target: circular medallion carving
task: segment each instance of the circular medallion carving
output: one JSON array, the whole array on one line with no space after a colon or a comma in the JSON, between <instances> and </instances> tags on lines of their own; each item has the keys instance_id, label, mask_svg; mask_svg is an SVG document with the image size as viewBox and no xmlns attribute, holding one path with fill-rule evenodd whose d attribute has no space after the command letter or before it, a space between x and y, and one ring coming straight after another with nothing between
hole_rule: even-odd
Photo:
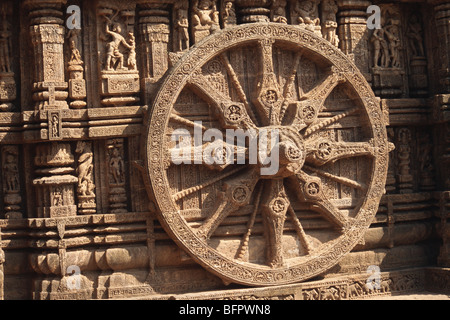
<instances>
[{"instance_id":1,"label":"circular medallion carving","mask_svg":"<svg viewBox=\"0 0 450 320\"><path fill-rule=\"evenodd\" d=\"M323 273L338 263L361 239L376 214L387 174L388 155L386 127L378 102L363 76L349 59L327 41L301 27L269 23L243 24L214 33L197 44L170 70L156 97L147 125L147 172L151 188L147 190L158 206L158 218L169 236L201 265L226 281L252 286L282 285L306 280ZM165 165L168 150L179 152L170 136L180 127L193 135L191 148L182 149L200 151L211 143L227 142L226 146L214 145L217 160L234 153L231 163L205 164L193 155L185 157L186 163ZM335 102L331 92L340 91ZM210 130L214 130L216 138L211 140ZM198 132L205 145L198 144ZM227 140L230 130L235 136Z\"/></svg>"}]
</instances>

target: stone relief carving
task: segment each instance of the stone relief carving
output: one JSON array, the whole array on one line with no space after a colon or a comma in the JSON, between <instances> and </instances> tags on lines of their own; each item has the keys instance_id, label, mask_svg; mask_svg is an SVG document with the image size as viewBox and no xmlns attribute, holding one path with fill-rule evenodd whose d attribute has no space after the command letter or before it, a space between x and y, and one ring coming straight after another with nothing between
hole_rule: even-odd
<instances>
[{"instance_id":1,"label":"stone relief carving","mask_svg":"<svg viewBox=\"0 0 450 320\"><path fill-rule=\"evenodd\" d=\"M382 30L369 34L361 20L366 8L364 1L310 1L258 0L190 1L98 1L98 5L79 1L86 13L87 28L67 32L64 23L66 0L27 0L20 24L30 41L19 41L12 1L5 0L0 7L0 111L0 117L1 205L4 209L0 226L0 300L3 295L5 250L22 254L25 243L32 243L31 265L39 277L33 280L34 298L51 299L134 297L225 288L220 280L254 286L290 283L307 279L334 264L339 258L373 254L373 248L424 259L425 255L416 254L414 241L428 239L418 234L403 248L394 237L402 237L401 223L417 228L427 224L435 202L430 193L441 187L436 177L442 172L430 123L413 120L417 103L425 109L426 102L416 98L428 97L434 81L445 83L445 62L437 79L427 79L447 53L445 40L433 46L435 60L428 71L429 42L427 17L402 12L404 5L389 7ZM279 173L263 179L257 174L231 166L175 167L156 147L171 150L166 138L172 128L195 129L197 120L203 120L204 128L242 128L271 126L281 128L285 151ZM244 299L355 299L422 288L422 275L383 274L380 290L368 290L363 279L301 284L294 293L274 290L262 296L257 290L232 295ZM145 186L131 167L144 125L149 125L148 149L155 153L147 159L151 166L151 186L150 215L134 193ZM387 155L388 146L384 130L385 118L363 77L370 80L377 95L401 106L390 114L394 124L387 133L397 147L395 154ZM76 292L67 288L67 266L72 263L82 265L82 289ZM22 100L26 83L30 81L30 105L37 113L17 112ZM174 239L216 276L208 275L177 247L166 245ZM16 47L20 47L22 60L29 53L33 72L19 72ZM436 5L439 34L445 34L446 6ZM390 239L374 244L369 236L357 238L375 220L377 225L367 232ZM385 195L377 216L373 219L384 187L383 178L390 162ZM440 203L441 225L447 225L445 192ZM441 96L439 121L443 121L448 100ZM441 264L448 262L448 240L441 250ZM160 209L165 232L154 216ZM296 258L312 259L310 263L296 265ZM227 156L229 149L218 150L218 158ZM400 254L395 263L407 265ZM312 256L323 254L324 258L313 262ZM99 85L86 88L86 80ZM168 167L167 176L157 170ZM339 243L334 249L325 246L330 243ZM189 46L205 41L198 49ZM149 124L143 121L150 109ZM271 21L275 24L245 24ZM164 85L160 80L166 75L169 80ZM161 187L168 181L170 191ZM358 242L355 252L347 253ZM425 127L415 130L417 122ZM155 99L157 111L151 110ZM353 60L361 73L348 60Z\"/></svg>"},{"instance_id":2,"label":"stone relief carving","mask_svg":"<svg viewBox=\"0 0 450 320\"><path fill-rule=\"evenodd\" d=\"M97 212L95 198L96 198L95 193L93 158L92 145L90 142L79 141L77 144L76 153L78 156L78 164L77 168L78 184L77 188L78 202L78 212L81 214L94 214Z\"/></svg>"},{"instance_id":3,"label":"stone relief carving","mask_svg":"<svg viewBox=\"0 0 450 320\"><path fill-rule=\"evenodd\" d=\"M192 15L192 21L194 38L194 42L198 42L208 35L213 31L219 27L219 12L217 9L217 5L216 0L195 0L193 4Z\"/></svg>"},{"instance_id":4,"label":"stone relief carving","mask_svg":"<svg viewBox=\"0 0 450 320\"><path fill-rule=\"evenodd\" d=\"M127 212L126 177L126 170L124 158L124 143L123 139L114 139L107 142L107 155L108 163L107 163L109 174L109 199L111 212L116 213L122 213Z\"/></svg>"},{"instance_id":5,"label":"stone relief carving","mask_svg":"<svg viewBox=\"0 0 450 320\"><path fill-rule=\"evenodd\" d=\"M105 1L98 10L100 17L98 23L100 44L104 45L100 49L101 66L102 94L104 98L101 103L106 106L124 106L137 103L140 101L138 93L140 89L139 73L137 69L136 52L136 42L134 34L135 12L134 7L127 7L126 4L115 1Z\"/></svg>"},{"instance_id":6,"label":"stone relief carving","mask_svg":"<svg viewBox=\"0 0 450 320\"><path fill-rule=\"evenodd\" d=\"M306 29L317 33L321 35L320 19L319 14L319 0L308 0L304 1L300 0L296 0L293 12L296 16L297 23L306 27Z\"/></svg>"},{"instance_id":7,"label":"stone relief carving","mask_svg":"<svg viewBox=\"0 0 450 320\"><path fill-rule=\"evenodd\" d=\"M222 13L223 27L225 28L233 26L237 24L237 18L235 4L235 0L227 0L222 2L223 4Z\"/></svg>"},{"instance_id":8,"label":"stone relief carving","mask_svg":"<svg viewBox=\"0 0 450 320\"><path fill-rule=\"evenodd\" d=\"M190 44L189 43L190 39L189 30L189 25L188 8L189 4L185 1L179 1L174 4L175 18L175 38L176 38L174 51L176 52L185 50L189 49Z\"/></svg>"},{"instance_id":9,"label":"stone relief carving","mask_svg":"<svg viewBox=\"0 0 450 320\"><path fill-rule=\"evenodd\" d=\"M339 39L337 33L337 29L338 27L336 15L338 11L338 7L336 4L335 0L325 0L321 2L322 10L322 25L323 23L322 29L323 37L331 43L337 47L339 47Z\"/></svg>"},{"instance_id":10,"label":"stone relief carving","mask_svg":"<svg viewBox=\"0 0 450 320\"><path fill-rule=\"evenodd\" d=\"M4 146L2 149L2 174L4 202L5 206L4 208L5 214L5 218L10 219L19 219L23 217L21 212L22 208L21 207L22 201L20 180L19 171L19 150L17 146Z\"/></svg>"}]
</instances>

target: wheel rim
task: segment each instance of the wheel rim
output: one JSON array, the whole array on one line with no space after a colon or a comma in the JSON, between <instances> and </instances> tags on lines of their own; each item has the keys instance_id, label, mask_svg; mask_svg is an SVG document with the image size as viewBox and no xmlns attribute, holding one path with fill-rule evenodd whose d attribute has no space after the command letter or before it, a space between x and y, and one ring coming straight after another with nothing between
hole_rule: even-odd
<instances>
[{"instance_id":1,"label":"wheel rim","mask_svg":"<svg viewBox=\"0 0 450 320\"><path fill-rule=\"evenodd\" d=\"M337 49L321 38L302 28L269 23L243 25L221 31L205 39L187 52L169 73L158 94L147 125L147 166L152 195L158 207L158 217L163 227L173 240L205 268L228 282L257 286L279 285L302 281L318 275L332 267L359 242L375 216L384 189L388 159L387 136L382 113L374 95L358 69ZM184 128L193 132L195 115L179 113L180 95L187 91L206 105L212 119L205 128L245 130L279 129L281 144L287 145L281 149L280 168L275 174L261 177L261 165L208 166L203 164L179 167L172 164L170 138L176 128ZM319 70L325 70L322 79L300 96L299 63L302 59L316 65ZM351 189L350 203L357 202L348 212L336 206L340 199L329 200L327 185L330 181L337 186ZM334 113L326 112L325 102L338 87L342 87L353 104ZM253 77L237 72L239 61L253 49L259 54L259 72ZM302 211L305 206L330 225L317 233L304 228ZM354 126L356 134L348 141L330 138L328 132L337 131L340 125L349 118L358 120ZM347 166L354 163L366 178L357 180L337 174L329 167L347 160ZM284 75L278 62L274 61L274 50L283 51L291 67ZM289 244L296 243L298 254L287 255ZM208 198L213 198L212 205L205 205ZM196 197L189 206L183 202ZM236 234L227 236L227 229Z\"/></svg>"}]
</instances>

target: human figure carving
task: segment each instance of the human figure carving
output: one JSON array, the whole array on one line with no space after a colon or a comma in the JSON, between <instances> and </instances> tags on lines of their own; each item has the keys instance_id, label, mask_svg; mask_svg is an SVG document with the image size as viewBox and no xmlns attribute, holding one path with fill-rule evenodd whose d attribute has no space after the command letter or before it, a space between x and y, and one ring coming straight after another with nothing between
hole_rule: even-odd
<instances>
[{"instance_id":1,"label":"human figure carving","mask_svg":"<svg viewBox=\"0 0 450 320\"><path fill-rule=\"evenodd\" d=\"M93 181L93 154L89 143L84 142L80 141L77 145L76 153L80 154L78 161L77 173L78 175L78 193L84 196L92 195L95 187Z\"/></svg>"},{"instance_id":2,"label":"human figure carving","mask_svg":"<svg viewBox=\"0 0 450 320\"><path fill-rule=\"evenodd\" d=\"M233 25L235 25L237 21L236 14L233 1L226 1L224 6L223 17L224 25L225 27Z\"/></svg>"},{"instance_id":3,"label":"human figure carving","mask_svg":"<svg viewBox=\"0 0 450 320\"><path fill-rule=\"evenodd\" d=\"M193 23L194 27L200 27L218 25L219 23L219 14L216 4L214 0L195 0L193 7Z\"/></svg>"},{"instance_id":4,"label":"human figure carving","mask_svg":"<svg viewBox=\"0 0 450 320\"><path fill-rule=\"evenodd\" d=\"M2 168L4 173L6 188L5 192L13 192L18 191L19 181L18 177L19 171L18 167L16 164L16 158L15 156L11 154L7 154L5 161L5 163Z\"/></svg>"},{"instance_id":5,"label":"human figure carving","mask_svg":"<svg viewBox=\"0 0 450 320\"><path fill-rule=\"evenodd\" d=\"M294 10L299 16L298 19L298 23L303 24L309 25L316 26L320 25L320 20L318 12L318 5L317 0L305 0L307 1L300 0L302 1L297 1Z\"/></svg>"},{"instance_id":6,"label":"human figure carving","mask_svg":"<svg viewBox=\"0 0 450 320\"><path fill-rule=\"evenodd\" d=\"M417 15L413 14L410 19L407 34L412 52L413 57L421 57L425 56L424 48L423 43L423 30L421 24Z\"/></svg>"},{"instance_id":7,"label":"human figure carving","mask_svg":"<svg viewBox=\"0 0 450 320\"><path fill-rule=\"evenodd\" d=\"M382 67L386 68L389 67L390 60L389 55L389 50L387 42L384 37L385 33L384 29L375 29L371 38L371 41L373 45L373 50L374 60L373 62L375 67Z\"/></svg>"},{"instance_id":8,"label":"human figure carving","mask_svg":"<svg viewBox=\"0 0 450 320\"><path fill-rule=\"evenodd\" d=\"M7 73L11 72L10 57L11 35L9 22L6 19L6 14L3 8L2 13L2 20L0 34L0 72L7 72Z\"/></svg>"},{"instance_id":9,"label":"human figure carving","mask_svg":"<svg viewBox=\"0 0 450 320\"><path fill-rule=\"evenodd\" d=\"M322 4L322 14L324 22L323 27L323 37L334 45L337 46L339 45L339 39L336 34L336 32L338 25L336 19L336 15L338 11L338 8L334 0L325 0Z\"/></svg>"},{"instance_id":10,"label":"human figure carving","mask_svg":"<svg viewBox=\"0 0 450 320\"><path fill-rule=\"evenodd\" d=\"M124 162L122 158L119 153L119 151L117 148L113 148L110 161L110 172L112 176L115 183L115 184L119 185L123 183L124 181Z\"/></svg>"},{"instance_id":11,"label":"human figure carving","mask_svg":"<svg viewBox=\"0 0 450 320\"><path fill-rule=\"evenodd\" d=\"M130 53L129 51L127 62L128 70L137 70L136 54L136 50L135 37L132 32L129 32L128 37L128 42L130 46Z\"/></svg>"},{"instance_id":12,"label":"human figure carving","mask_svg":"<svg viewBox=\"0 0 450 320\"><path fill-rule=\"evenodd\" d=\"M287 4L285 0L275 0L273 6L273 22L287 24L286 11L286 4Z\"/></svg>"},{"instance_id":13,"label":"human figure carving","mask_svg":"<svg viewBox=\"0 0 450 320\"><path fill-rule=\"evenodd\" d=\"M177 33L177 43L176 43L178 51L182 51L188 49L189 47L189 28L188 13L187 9L182 6L183 5L179 5L178 6L179 2L176 2L177 10L177 17L175 23L175 29Z\"/></svg>"},{"instance_id":14,"label":"human figure carving","mask_svg":"<svg viewBox=\"0 0 450 320\"><path fill-rule=\"evenodd\" d=\"M107 21L106 26L106 33L111 36L112 40L107 44L106 49L107 49L106 54L106 70L110 71L114 69L112 65L114 61L114 66L117 62L117 70L126 70L123 65L124 59L124 55L120 51L120 47L123 46L131 51L133 49L131 45L129 45L125 39L121 34L122 30L120 24L114 24L112 31L108 25L113 22L108 17L104 16Z\"/></svg>"},{"instance_id":15,"label":"human figure carving","mask_svg":"<svg viewBox=\"0 0 450 320\"><path fill-rule=\"evenodd\" d=\"M400 43L398 26L392 21L391 20L391 25L390 25L385 29L385 33L388 40L391 60L391 66L395 68L401 67L400 66Z\"/></svg>"}]
</instances>

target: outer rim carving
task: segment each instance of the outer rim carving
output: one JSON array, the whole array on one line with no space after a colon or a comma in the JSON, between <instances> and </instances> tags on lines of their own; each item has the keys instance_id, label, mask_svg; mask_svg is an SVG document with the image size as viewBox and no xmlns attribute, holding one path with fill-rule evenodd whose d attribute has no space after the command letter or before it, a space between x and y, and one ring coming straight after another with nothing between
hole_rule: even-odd
<instances>
[{"instance_id":1,"label":"outer rim carving","mask_svg":"<svg viewBox=\"0 0 450 320\"><path fill-rule=\"evenodd\" d=\"M344 235L327 244L327 250L320 255L312 257L298 264L274 269L247 264L226 257L208 246L206 242L194 233L177 210L171 197L165 170L164 155L168 152L164 148L165 131L168 125L170 114L177 97L191 74L215 56L237 45L266 38L285 43L303 50L311 51L332 63L344 76L351 86L356 89L364 106L371 129L375 148L387 145L387 136L381 110L373 93L363 76L352 62L341 52L325 40L300 27L268 23L258 23L256 24L246 24L220 31L206 38L191 49L168 74L157 96L148 121L146 139L147 173L151 188L149 192L159 206L158 217L165 230L176 243L187 252L201 265L226 281L253 286L266 286L286 284L303 281L320 274L332 267L358 243L371 223L376 213L383 192L387 173L388 159L388 151L374 155L373 179L368 187L367 194L358 214Z\"/></svg>"}]
</instances>

